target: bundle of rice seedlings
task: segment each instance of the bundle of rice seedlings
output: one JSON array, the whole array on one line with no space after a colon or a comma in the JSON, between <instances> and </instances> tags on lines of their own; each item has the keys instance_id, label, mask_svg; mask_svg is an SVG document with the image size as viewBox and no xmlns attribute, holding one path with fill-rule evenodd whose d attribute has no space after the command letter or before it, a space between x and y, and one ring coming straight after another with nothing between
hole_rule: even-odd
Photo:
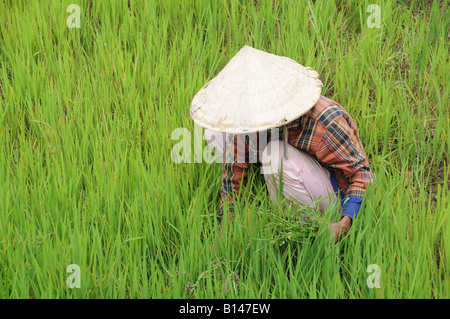
<instances>
[{"instance_id":1,"label":"bundle of rice seedlings","mask_svg":"<svg viewBox=\"0 0 450 319\"><path fill-rule=\"evenodd\" d=\"M285 246L291 243L297 244L311 243L318 234L322 226L326 224L325 217L319 210L308 207L299 207L292 205L285 205L281 204L274 212L267 212L268 221L266 230L272 229L272 236L270 242L271 245L281 246Z\"/></svg>"}]
</instances>

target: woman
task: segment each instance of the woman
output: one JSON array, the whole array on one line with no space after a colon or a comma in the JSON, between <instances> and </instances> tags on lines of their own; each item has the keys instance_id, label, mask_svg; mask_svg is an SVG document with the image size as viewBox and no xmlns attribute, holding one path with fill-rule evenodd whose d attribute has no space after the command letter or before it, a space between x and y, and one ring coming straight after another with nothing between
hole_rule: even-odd
<instances>
[{"instance_id":1,"label":"woman","mask_svg":"<svg viewBox=\"0 0 450 319\"><path fill-rule=\"evenodd\" d=\"M283 196L298 206L306 205L310 206L319 205L319 209L324 211L332 201L339 200L342 206L341 221L330 225L333 238L339 240L350 228L353 220L359 212L365 191L370 184L375 182L375 176L371 170L354 122L347 112L336 102L320 95L322 83L317 78L318 74L313 70L302 66L289 58L277 56L245 46L236 55L215 78L206 84L193 99L191 107L191 115L196 122L205 128L205 139L223 153L221 196L222 200L220 215L222 217L225 205L232 214L234 203L241 187L246 186L248 168L256 159L263 164L263 171L271 200L277 200L277 190L281 173L283 184ZM280 128L284 134L279 134Z\"/></svg>"}]
</instances>

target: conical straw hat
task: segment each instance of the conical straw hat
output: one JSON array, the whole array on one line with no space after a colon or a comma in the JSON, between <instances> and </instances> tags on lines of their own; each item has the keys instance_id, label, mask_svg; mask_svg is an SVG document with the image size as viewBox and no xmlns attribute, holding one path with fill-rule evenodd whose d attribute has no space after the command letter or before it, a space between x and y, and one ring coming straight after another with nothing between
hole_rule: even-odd
<instances>
[{"instance_id":1,"label":"conical straw hat","mask_svg":"<svg viewBox=\"0 0 450 319\"><path fill-rule=\"evenodd\" d=\"M318 73L309 67L305 67L290 58L279 56L261 51L245 45L219 73L216 77L204 85L202 89L195 95L191 104L190 114L194 121L201 126L215 131L233 133L248 133L265 130L287 124L304 114L314 106L320 97L322 83L318 78Z\"/></svg>"}]
</instances>

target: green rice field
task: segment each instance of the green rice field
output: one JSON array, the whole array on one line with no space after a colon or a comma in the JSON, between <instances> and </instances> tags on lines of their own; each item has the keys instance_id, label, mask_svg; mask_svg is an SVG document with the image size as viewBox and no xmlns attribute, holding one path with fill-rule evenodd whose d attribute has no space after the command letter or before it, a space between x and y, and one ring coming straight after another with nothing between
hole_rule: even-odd
<instances>
[{"instance_id":1,"label":"green rice field","mask_svg":"<svg viewBox=\"0 0 450 319\"><path fill-rule=\"evenodd\" d=\"M449 1L365 0L232 1L174 1L0 0L0 299L99 298L259 298L290 299L317 298L363 299L404 298L450 298L450 149L449 56L450 26ZM211 80L244 45L288 57L317 70L323 83L322 94L342 105L354 119L378 185L367 190L361 211L347 235L334 245L326 224L340 220L334 205L313 225L300 226L295 217L301 212L271 204L259 166L253 166L232 223L226 223L226 236L220 236L216 215L220 202L221 165L194 156L194 150L206 146L200 127L195 127L188 110L193 97L207 81ZM180 143L193 146L180 164L173 160L171 151ZM70 23L76 10L67 10L72 3L80 8L79 28ZM78 266L79 285L71 287L72 265ZM180 127L189 131L187 141L171 134ZM370 284L377 274L378 288Z\"/></svg>"}]
</instances>

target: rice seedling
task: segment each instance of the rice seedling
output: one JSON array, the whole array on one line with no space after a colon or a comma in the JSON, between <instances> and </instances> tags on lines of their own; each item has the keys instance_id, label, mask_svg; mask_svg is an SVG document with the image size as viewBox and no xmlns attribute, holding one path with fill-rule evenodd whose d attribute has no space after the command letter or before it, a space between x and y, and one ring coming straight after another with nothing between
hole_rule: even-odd
<instances>
[{"instance_id":1,"label":"rice seedling","mask_svg":"<svg viewBox=\"0 0 450 319\"><path fill-rule=\"evenodd\" d=\"M46 1L0 0L0 298L450 298L449 156L450 152L449 75L449 6L447 1L368 0L360 1L124 1ZM311 223L301 219L301 212L274 205L269 201L264 180L257 167L250 169L248 185L242 192L233 222L225 225L229 235L220 238L216 214L219 208L220 164L194 160L194 149L185 155L192 161L175 163L170 154L181 138L172 140L172 131L184 127L191 138L189 146L200 141L202 150L207 143L196 134L188 109L193 96L209 79L213 78L244 44L291 58L317 70L323 83L322 94L340 103L352 115L377 180L377 188L368 190L362 209L346 237L332 245L326 225L339 219L334 207ZM80 9L80 28L68 28L69 4L77 4ZM80 288L68 288L68 265L79 266ZM368 27L369 4L379 5L380 27ZM379 288L369 286L370 265L379 266Z\"/></svg>"}]
</instances>

